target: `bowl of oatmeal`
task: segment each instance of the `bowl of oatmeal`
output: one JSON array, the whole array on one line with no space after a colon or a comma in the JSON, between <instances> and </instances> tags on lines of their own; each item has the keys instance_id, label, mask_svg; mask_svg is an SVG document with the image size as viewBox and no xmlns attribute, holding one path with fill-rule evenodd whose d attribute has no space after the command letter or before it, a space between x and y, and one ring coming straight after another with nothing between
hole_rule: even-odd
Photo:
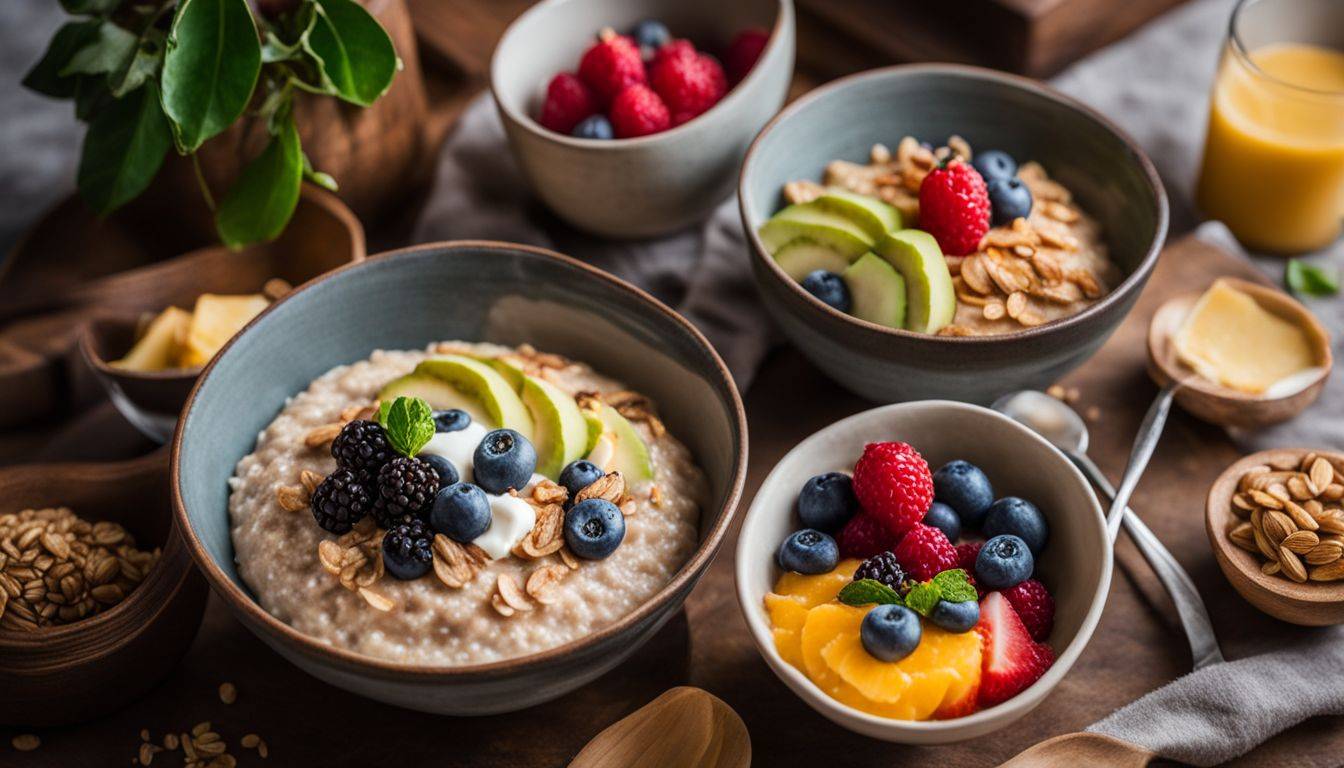
<instances>
[{"instance_id":1,"label":"bowl of oatmeal","mask_svg":"<svg viewBox=\"0 0 1344 768\"><path fill-rule=\"evenodd\" d=\"M174 504L190 550L214 588L246 626L288 659L326 682L393 704L444 714L486 714L520 709L564 694L618 665L675 613L717 550L734 513L745 471L745 425L740 399L722 362L702 336L676 314L633 287L557 253L503 243L457 242L407 248L335 272L296 290L255 319L205 370L187 405L174 445Z\"/></svg>"},{"instance_id":2,"label":"bowl of oatmeal","mask_svg":"<svg viewBox=\"0 0 1344 768\"><path fill-rule=\"evenodd\" d=\"M1101 115L1033 80L977 68L954 65L903 65L852 75L817 89L785 108L758 136L748 154L739 179L739 204L758 288L772 317L800 350L833 379L864 397L885 402L938 397L985 403L1007 390L1044 387L1087 359L1122 322L1149 277L1167 232L1166 194L1151 163L1134 143Z\"/></svg>"}]
</instances>

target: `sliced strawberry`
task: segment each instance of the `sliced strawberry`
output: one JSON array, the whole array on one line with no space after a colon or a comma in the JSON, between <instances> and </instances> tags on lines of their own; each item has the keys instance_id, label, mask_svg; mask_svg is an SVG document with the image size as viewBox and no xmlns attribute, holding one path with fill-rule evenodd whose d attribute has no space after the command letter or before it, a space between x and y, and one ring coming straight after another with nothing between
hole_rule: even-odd
<instances>
[{"instance_id":1,"label":"sliced strawberry","mask_svg":"<svg viewBox=\"0 0 1344 768\"><path fill-rule=\"evenodd\" d=\"M991 592L981 602L981 619L976 628L982 639L982 671L978 699L980 708L990 707L1006 701L1024 690L1041 677L1054 661L1053 653L1048 645L1033 641L1021 619L1006 598L1000 592Z\"/></svg>"}]
</instances>

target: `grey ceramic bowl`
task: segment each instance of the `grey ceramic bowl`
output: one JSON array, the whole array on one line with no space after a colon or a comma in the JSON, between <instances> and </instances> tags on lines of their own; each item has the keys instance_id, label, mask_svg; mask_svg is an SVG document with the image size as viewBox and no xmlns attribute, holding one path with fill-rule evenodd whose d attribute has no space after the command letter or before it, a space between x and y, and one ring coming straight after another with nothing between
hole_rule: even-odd
<instances>
[{"instance_id":1,"label":"grey ceramic bowl","mask_svg":"<svg viewBox=\"0 0 1344 768\"><path fill-rule=\"evenodd\" d=\"M1154 167L1134 142L1098 113L1034 80L978 68L952 65L902 65L849 76L817 89L792 103L767 125L749 149L740 175L739 202L758 288L769 312L793 343L826 374L858 394L881 403L934 397L985 403L1008 391L1043 388L1089 358L1127 316L1153 269L1166 236L1168 217L1166 194ZM790 180L820 178L826 163L838 158L864 163L874 142L894 144L907 134L938 143L954 133L965 137L975 149L1002 148L1020 160L1036 160L1072 191L1082 207L1100 221L1110 254L1127 277L1103 299L1071 318L1009 334L989 337L938 337L882 327L834 310L810 295L776 265L755 232L783 203L781 187Z\"/></svg>"},{"instance_id":2,"label":"grey ceramic bowl","mask_svg":"<svg viewBox=\"0 0 1344 768\"><path fill-rule=\"evenodd\" d=\"M743 0L727 3L716 0L545 0L524 13L506 30L492 57L490 77L492 92L514 155L537 196L558 215L576 227L607 237L645 237L669 233L701 220L731 193L741 159L752 138L783 103L792 76L795 47L793 0ZM676 36L689 38L703 48L726 45L736 32L753 27L771 30L770 42L750 74L710 110L683 125L653 136L605 141L576 139L544 129L535 120L548 82L558 72L576 70L582 54L603 26L622 30L647 17L663 20Z\"/></svg>"},{"instance_id":3,"label":"grey ceramic bowl","mask_svg":"<svg viewBox=\"0 0 1344 768\"><path fill-rule=\"evenodd\" d=\"M670 309L630 285L565 256L526 246L485 242L453 242L406 248L339 269L298 288L257 317L206 367L186 404L174 441L172 477L175 512L190 551L213 588L250 630L293 663L330 684L388 703L444 714L487 714L524 708L560 696L615 667L661 627L677 610L715 554L734 515L744 480L747 434L742 404L727 369L702 335ZM309 638L268 614L254 599L235 571L227 507L228 481L238 460L253 449L258 433L295 393L332 367L366 358L375 348L414 349L445 338L515 344L524 342L586 362L654 398L669 429L687 444L708 478L709 500L701 520L699 545L690 559L658 594L620 621L578 641L518 659L464 667L431 667L387 662L329 646Z\"/></svg>"}]
</instances>

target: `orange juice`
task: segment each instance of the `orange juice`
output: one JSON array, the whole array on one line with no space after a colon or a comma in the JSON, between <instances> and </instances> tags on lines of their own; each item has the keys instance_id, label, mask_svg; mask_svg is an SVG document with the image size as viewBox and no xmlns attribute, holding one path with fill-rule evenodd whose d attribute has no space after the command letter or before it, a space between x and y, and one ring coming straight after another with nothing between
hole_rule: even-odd
<instances>
[{"instance_id":1,"label":"orange juice","mask_svg":"<svg viewBox=\"0 0 1344 768\"><path fill-rule=\"evenodd\" d=\"M1214 87L1202 170L1197 191L1198 202L1208 216L1223 221L1244 244L1252 249L1288 253L1314 250L1330 244L1340 233L1344 210L1344 51L1298 43L1275 43L1245 53L1232 44L1224 55Z\"/></svg>"}]
</instances>

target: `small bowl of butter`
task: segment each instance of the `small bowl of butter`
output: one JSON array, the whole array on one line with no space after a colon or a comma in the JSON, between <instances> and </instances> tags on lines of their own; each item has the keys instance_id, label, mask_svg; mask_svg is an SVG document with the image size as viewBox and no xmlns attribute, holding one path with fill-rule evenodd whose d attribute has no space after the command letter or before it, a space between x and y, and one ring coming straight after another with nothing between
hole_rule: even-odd
<instances>
[{"instance_id":1,"label":"small bowl of butter","mask_svg":"<svg viewBox=\"0 0 1344 768\"><path fill-rule=\"evenodd\" d=\"M1150 325L1148 339L1149 373L1162 386L1177 382L1176 401L1184 409L1202 420L1221 425L1252 429L1292 419L1317 400L1333 364L1329 334L1307 308L1287 294L1266 285L1224 276L1203 291L1180 295L1160 306Z\"/></svg>"}]
</instances>

